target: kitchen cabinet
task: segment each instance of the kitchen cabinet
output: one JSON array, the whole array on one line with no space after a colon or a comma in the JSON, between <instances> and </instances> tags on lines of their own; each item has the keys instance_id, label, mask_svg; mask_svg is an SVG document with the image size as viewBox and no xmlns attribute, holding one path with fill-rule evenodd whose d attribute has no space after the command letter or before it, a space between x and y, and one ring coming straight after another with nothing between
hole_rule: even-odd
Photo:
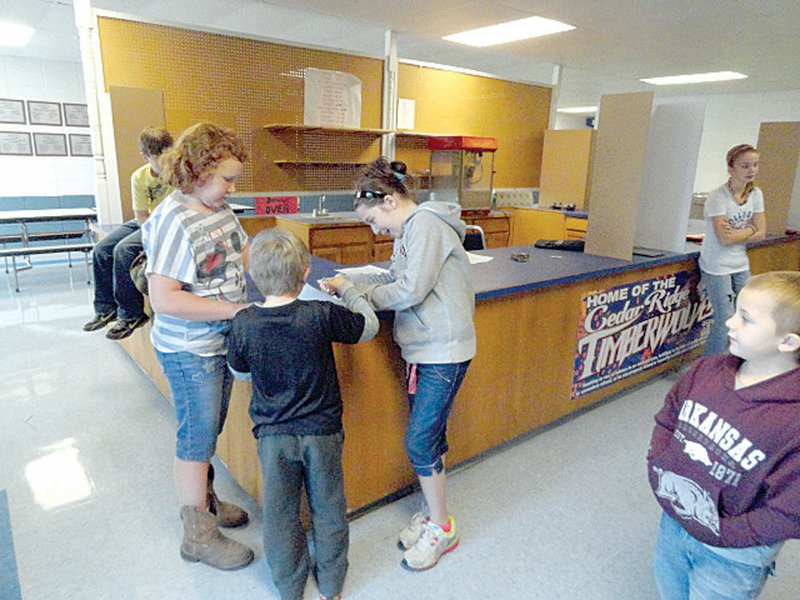
<instances>
[{"instance_id":1,"label":"kitchen cabinet","mask_svg":"<svg viewBox=\"0 0 800 600\"><path fill-rule=\"evenodd\" d=\"M566 239L585 239L587 229L588 219L584 218L571 217L567 216L565 220Z\"/></svg>"},{"instance_id":2,"label":"kitchen cabinet","mask_svg":"<svg viewBox=\"0 0 800 600\"><path fill-rule=\"evenodd\" d=\"M362 264L373 262L373 236L370 228L353 217L343 217L346 213L336 213L331 216L317 217L305 214L276 216L276 227L292 232L306 244L312 255L345 265Z\"/></svg>"},{"instance_id":3,"label":"kitchen cabinet","mask_svg":"<svg viewBox=\"0 0 800 600\"><path fill-rule=\"evenodd\" d=\"M461 215L467 225L475 225L481 227L484 233L486 248L508 247L511 233L511 221L508 213L498 211L481 214L472 215L468 214Z\"/></svg>"}]
</instances>

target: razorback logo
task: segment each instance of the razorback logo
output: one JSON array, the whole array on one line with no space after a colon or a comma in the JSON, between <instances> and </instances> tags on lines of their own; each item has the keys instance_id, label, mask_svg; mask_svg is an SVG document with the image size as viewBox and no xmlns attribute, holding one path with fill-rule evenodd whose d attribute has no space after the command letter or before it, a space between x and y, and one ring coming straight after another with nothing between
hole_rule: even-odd
<instances>
[{"instance_id":1,"label":"razorback logo","mask_svg":"<svg viewBox=\"0 0 800 600\"><path fill-rule=\"evenodd\" d=\"M676 515L684 519L694 520L708 528L716 535L720 536L719 514L716 506L709 494L694 481L654 466L653 470L657 473L659 479L655 494L659 497L669 501Z\"/></svg>"}]
</instances>

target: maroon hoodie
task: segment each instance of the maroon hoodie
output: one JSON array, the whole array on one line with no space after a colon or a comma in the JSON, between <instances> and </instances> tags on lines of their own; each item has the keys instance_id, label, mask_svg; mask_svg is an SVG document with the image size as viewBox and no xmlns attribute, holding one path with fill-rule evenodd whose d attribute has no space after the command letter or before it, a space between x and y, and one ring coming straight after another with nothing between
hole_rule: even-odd
<instances>
[{"instance_id":1,"label":"maroon hoodie","mask_svg":"<svg viewBox=\"0 0 800 600\"><path fill-rule=\"evenodd\" d=\"M650 484L661 507L699 541L717 547L746 547L772 544L791 538L800 538L800 367L760 383L735 390L734 379L742 359L728 354L701 358L672 388L661 411L657 414L647 459Z\"/></svg>"}]
</instances>

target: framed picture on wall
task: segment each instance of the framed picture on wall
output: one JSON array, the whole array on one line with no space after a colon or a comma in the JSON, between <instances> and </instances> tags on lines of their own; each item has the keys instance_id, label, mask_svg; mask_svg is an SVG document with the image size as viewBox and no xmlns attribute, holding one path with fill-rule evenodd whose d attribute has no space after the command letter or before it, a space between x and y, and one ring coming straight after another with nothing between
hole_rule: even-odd
<instances>
[{"instance_id":1,"label":"framed picture on wall","mask_svg":"<svg viewBox=\"0 0 800 600\"><path fill-rule=\"evenodd\" d=\"M7 99L0 98L0 123L22 124L26 124L25 108L23 100Z\"/></svg>"},{"instance_id":2,"label":"framed picture on wall","mask_svg":"<svg viewBox=\"0 0 800 600\"><path fill-rule=\"evenodd\" d=\"M32 156L33 152L30 133L26 132L14 132L2 131L0 134L0 155L27 156Z\"/></svg>"},{"instance_id":3,"label":"framed picture on wall","mask_svg":"<svg viewBox=\"0 0 800 600\"><path fill-rule=\"evenodd\" d=\"M61 104L57 102L35 101L27 100L29 124L34 125L63 126L61 110Z\"/></svg>"},{"instance_id":4,"label":"framed picture on wall","mask_svg":"<svg viewBox=\"0 0 800 600\"><path fill-rule=\"evenodd\" d=\"M69 146L70 156L77 157L89 157L93 156L90 135L84 134L69 134Z\"/></svg>"},{"instance_id":5,"label":"framed picture on wall","mask_svg":"<svg viewBox=\"0 0 800 600\"><path fill-rule=\"evenodd\" d=\"M88 109L86 104L81 104L63 103L64 115L66 126L89 127Z\"/></svg>"},{"instance_id":6,"label":"framed picture on wall","mask_svg":"<svg viewBox=\"0 0 800 600\"><path fill-rule=\"evenodd\" d=\"M50 157L61 156L68 156L67 149L67 142L65 134L54 134L33 132L35 152L37 156L46 156Z\"/></svg>"}]
</instances>

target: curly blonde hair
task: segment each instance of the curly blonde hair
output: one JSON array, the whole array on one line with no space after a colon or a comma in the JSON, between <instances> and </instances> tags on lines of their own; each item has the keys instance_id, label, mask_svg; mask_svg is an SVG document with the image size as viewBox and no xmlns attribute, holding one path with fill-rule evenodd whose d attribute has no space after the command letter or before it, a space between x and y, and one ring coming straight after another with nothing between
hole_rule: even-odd
<instances>
[{"instance_id":1,"label":"curly blonde hair","mask_svg":"<svg viewBox=\"0 0 800 600\"><path fill-rule=\"evenodd\" d=\"M220 163L230 158L243 162L247 159L248 154L242 141L230 130L208 123L200 122L183 131L173 147L165 152L162 159L164 167L160 178L171 186L187 193L192 191L199 180L211 172Z\"/></svg>"}]
</instances>

